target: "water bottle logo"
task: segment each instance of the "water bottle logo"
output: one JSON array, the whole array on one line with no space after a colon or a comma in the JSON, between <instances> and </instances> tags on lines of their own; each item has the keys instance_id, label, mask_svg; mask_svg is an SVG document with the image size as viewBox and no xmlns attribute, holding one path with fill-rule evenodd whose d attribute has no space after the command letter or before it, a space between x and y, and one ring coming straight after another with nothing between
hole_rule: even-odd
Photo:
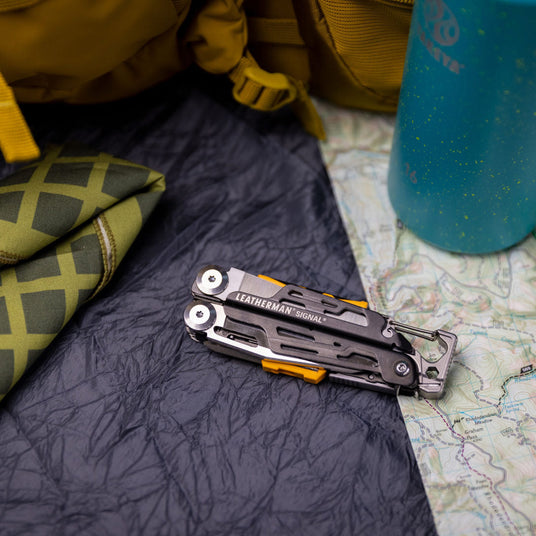
<instances>
[{"instance_id":1,"label":"water bottle logo","mask_svg":"<svg viewBox=\"0 0 536 536\"><path fill-rule=\"evenodd\" d=\"M418 180L416 174L416 170L412 169L410 163L405 161L404 166L404 172L405 176L409 177L409 179L413 184L417 184Z\"/></svg>"},{"instance_id":2,"label":"water bottle logo","mask_svg":"<svg viewBox=\"0 0 536 536\"><path fill-rule=\"evenodd\" d=\"M417 31L420 40L434 59L455 74L459 74L464 65L452 57L443 50L443 47L450 47L458 42L460 35L460 28L457 20L453 12L443 0L425 0L423 4L423 24L417 21Z\"/></svg>"},{"instance_id":3,"label":"water bottle logo","mask_svg":"<svg viewBox=\"0 0 536 536\"><path fill-rule=\"evenodd\" d=\"M424 6L424 14L425 26L430 32L435 42L443 46L451 46L458 41L460 32L458 23L453 13L447 5L441 0L426 0Z\"/></svg>"}]
</instances>

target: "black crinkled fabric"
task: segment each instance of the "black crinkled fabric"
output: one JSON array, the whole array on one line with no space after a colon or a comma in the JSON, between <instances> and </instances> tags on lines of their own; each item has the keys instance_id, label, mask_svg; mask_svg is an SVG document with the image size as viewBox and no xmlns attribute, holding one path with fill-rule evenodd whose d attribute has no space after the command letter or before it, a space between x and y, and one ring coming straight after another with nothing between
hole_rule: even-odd
<instances>
[{"instance_id":1,"label":"black crinkled fabric","mask_svg":"<svg viewBox=\"0 0 536 536\"><path fill-rule=\"evenodd\" d=\"M213 79L180 77L135 98L118 103L80 108L57 105L25 107L25 113L39 144L75 141L166 173L167 191L108 287L77 314L31 370L0 405L0 533L4 535L338 535L435 535L433 518L397 402L389 396L326 382L314 386L291 377L267 374L253 364L213 354L187 336L182 318L195 274L205 263L232 266L355 299L365 298L359 276L316 141L305 134L289 113L259 114L231 102L226 85L215 88ZM13 170L12 166L3 166L2 176Z\"/></svg>"}]
</instances>

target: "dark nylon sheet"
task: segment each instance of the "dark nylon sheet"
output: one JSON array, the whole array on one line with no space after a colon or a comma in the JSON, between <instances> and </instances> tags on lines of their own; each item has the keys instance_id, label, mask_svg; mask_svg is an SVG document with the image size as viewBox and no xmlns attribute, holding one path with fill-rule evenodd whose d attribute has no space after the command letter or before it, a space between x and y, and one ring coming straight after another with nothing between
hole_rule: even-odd
<instances>
[{"instance_id":1,"label":"dark nylon sheet","mask_svg":"<svg viewBox=\"0 0 536 536\"><path fill-rule=\"evenodd\" d=\"M81 109L58 106L29 107L25 111L39 144L77 141L165 173L168 189L109 286L77 315L0 406L0 534L109 535L375 535L435 534L433 520L399 408L393 397L329 383L310 385L291 377L270 375L251 364L213 354L187 336L181 318L190 297L190 286L199 268L210 263L241 268L351 298L364 299L364 293L315 139L307 137L289 114L261 115L228 101L204 78L191 83L181 77L132 100ZM14 169L4 165L2 177Z\"/></svg>"}]
</instances>

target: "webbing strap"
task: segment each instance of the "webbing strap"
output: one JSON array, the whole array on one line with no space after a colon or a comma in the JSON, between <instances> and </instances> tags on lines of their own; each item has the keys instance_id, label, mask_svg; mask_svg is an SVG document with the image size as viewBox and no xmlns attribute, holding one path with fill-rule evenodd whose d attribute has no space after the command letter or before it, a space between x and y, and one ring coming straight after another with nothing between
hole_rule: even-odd
<instances>
[{"instance_id":1,"label":"webbing strap","mask_svg":"<svg viewBox=\"0 0 536 536\"><path fill-rule=\"evenodd\" d=\"M301 37L299 30L297 19L273 19L260 17L248 16L247 18L249 42L261 42L299 46L305 46L305 43Z\"/></svg>"},{"instance_id":2,"label":"webbing strap","mask_svg":"<svg viewBox=\"0 0 536 536\"><path fill-rule=\"evenodd\" d=\"M274 111L288 104L292 104L293 110L301 121L307 132L320 139L325 139L325 134L321 120L302 82L282 73L270 73L260 68L248 51L241 59L237 66L229 73L230 79L234 82L233 95L237 101L252 108L263 111Z\"/></svg>"},{"instance_id":3,"label":"webbing strap","mask_svg":"<svg viewBox=\"0 0 536 536\"><path fill-rule=\"evenodd\" d=\"M296 89L292 84L288 77L280 73L270 73L261 69L248 52L246 55L242 57L238 64L230 73L230 78L234 82L233 95L237 101L252 108L263 111L272 111L278 109L294 100L297 94Z\"/></svg>"},{"instance_id":4,"label":"webbing strap","mask_svg":"<svg viewBox=\"0 0 536 536\"><path fill-rule=\"evenodd\" d=\"M0 149L4 155L6 162L11 162L29 160L37 158L40 152L33 138L29 128L25 120L15 99L13 91L7 84L0 72Z\"/></svg>"}]
</instances>

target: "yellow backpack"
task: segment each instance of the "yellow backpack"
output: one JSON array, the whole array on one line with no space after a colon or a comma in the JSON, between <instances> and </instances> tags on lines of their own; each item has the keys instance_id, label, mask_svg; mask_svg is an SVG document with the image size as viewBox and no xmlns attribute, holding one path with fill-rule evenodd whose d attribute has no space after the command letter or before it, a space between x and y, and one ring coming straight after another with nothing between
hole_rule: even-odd
<instances>
[{"instance_id":1,"label":"yellow backpack","mask_svg":"<svg viewBox=\"0 0 536 536\"><path fill-rule=\"evenodd\" d=\"M51 0L0 0L0 147L7 162L36 158L39 152L16 102L43 102L59 100L77 104L111 101L132 95L160 82L195 63L210 73L229 76L233 83L233 94L236 100L258 110L271 111L290 104L308 131L321 139L324 135L322 125L308 94L315 94L339 105L394 112L400 86L413 0L206 0L200 7L187 0Z\"/></svg>"}]
</instances>

